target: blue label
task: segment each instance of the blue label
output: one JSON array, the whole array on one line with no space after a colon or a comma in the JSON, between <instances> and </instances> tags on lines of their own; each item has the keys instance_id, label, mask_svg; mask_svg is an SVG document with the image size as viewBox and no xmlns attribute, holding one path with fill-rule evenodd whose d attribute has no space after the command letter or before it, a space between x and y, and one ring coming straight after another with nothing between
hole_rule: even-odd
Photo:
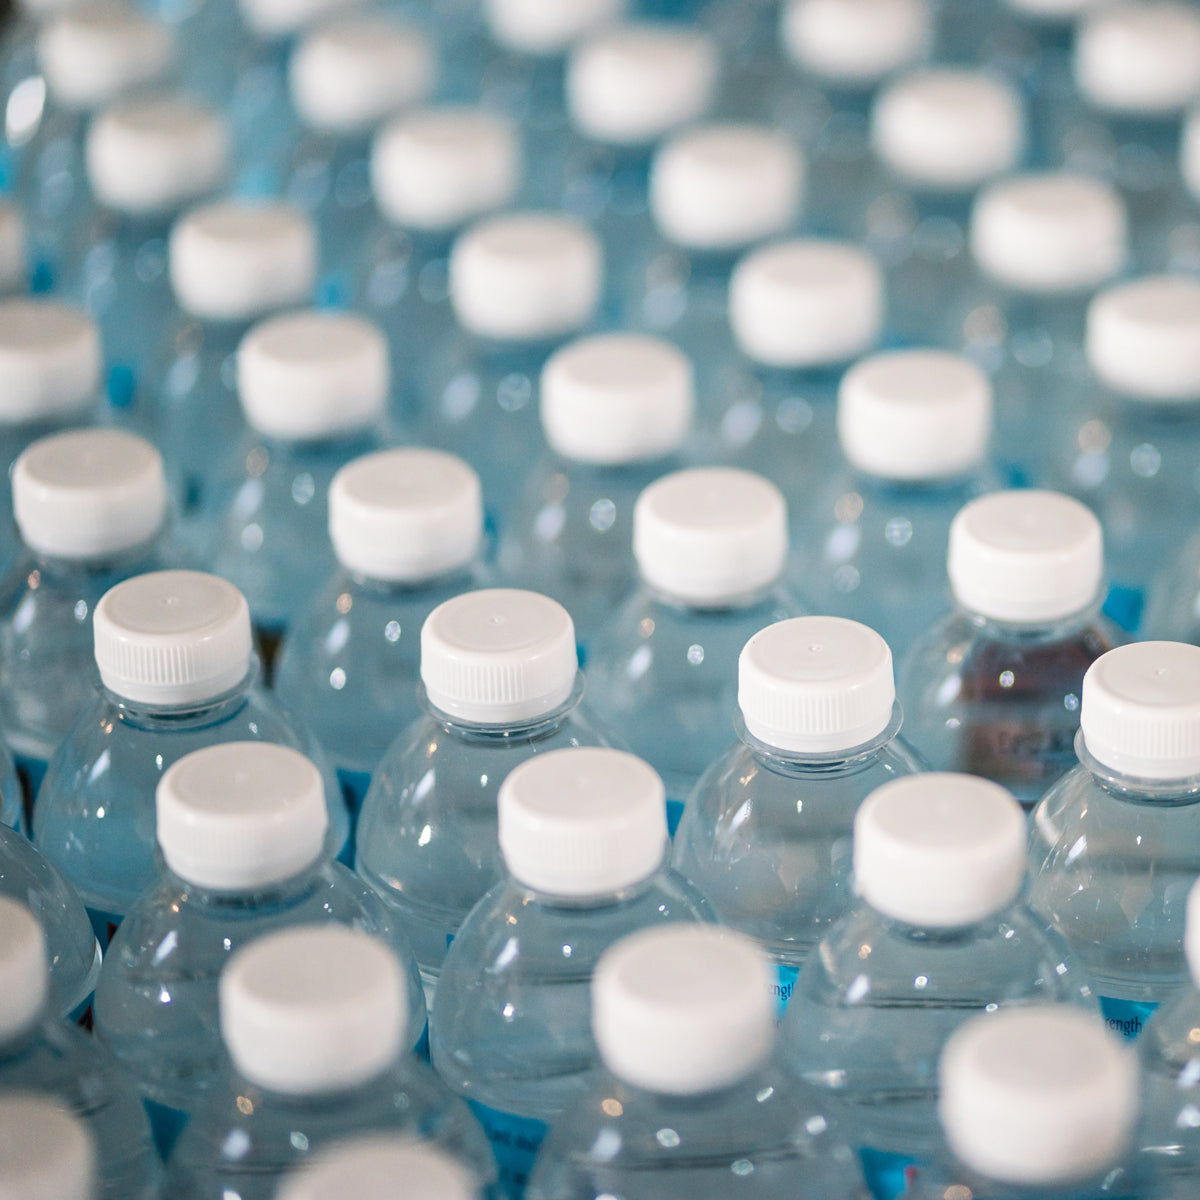
<instances>
[{"instance_id":1,"label":"blue label","mask_svg":"<svg viewBox=\"0 0 1200 1200\"><path fill-rule=\"evenodd\" d=\"M111 941L123 919L123 915L88 908L87 912L103 954L107 953Z\"/></svg>"},{"instance_id":2,"label":"blue label","mask_svg":"<svg viewBox=\"0 0 1200 1200\"><path fill-rule=\"evenodd\" d=\"M799 968L779 963L776 967L776 981L772 986L773 995L776 1002L776 1012L777 1018L782 1018L794 990L799 973Z\"/></svg>"},{"instance_id":3,"label":"blue label","mask_svg":"<svg viewBox=\"0 0 1200 1200\"><path fill-rule=\"evenodd\" d=\"M470 1107L486 1132L499 1168L500 1191L504 1195L517 1200L523 1195L538 1151L548 1129L547 1124L539 1120L498 1111L473 1100L469 1100Z\"/></svg>"},{"instance_id":4,"label":"blue label","mask_svg":"<svg viewBox=\"0 0 1200 1200\"><path fill-rule=\"evenodd\" d=\"M672 799L667 799L666 804L668 829L670 837L674 837L684 811L684 801Z\"/></svg>"},{"instance_id":5,"label":"blue label","mask_svg":"<svg viewBox=\"0 0 1200 1200\"><path fill-rule=\"evenodd\" d=\"M1101 996L1099 1000L1102 1014L1106 1024L1110 1030L1130 1040L1136 1038L1142 1031L1151 1015L1158 1006L1156 1002L1139 1002Z\"/></svg>"},{"instance_id":6,"label":"blue label","mask_svg":"<svg viewBox=\"0 0 1200 1200\"><path fill-rule=\"evenodd\" d=\"M165 1161L189 1120L188 1114L179 1109L143 1097L143 1104L148 1116L154 1141L161 1157Z\"/></svg>"},{"instance_id":7,"label":"blue label","mask_svg":"<svg viewBox=\"0 0 1200 1200\"><path fill-rule=\"evenodd\" d=\"M919 1172L919 1162L911 1157L863 1146L859 1151L865 1180L874 1200L896 1200L912 1186Z\"/></svg>"}]
</instances>

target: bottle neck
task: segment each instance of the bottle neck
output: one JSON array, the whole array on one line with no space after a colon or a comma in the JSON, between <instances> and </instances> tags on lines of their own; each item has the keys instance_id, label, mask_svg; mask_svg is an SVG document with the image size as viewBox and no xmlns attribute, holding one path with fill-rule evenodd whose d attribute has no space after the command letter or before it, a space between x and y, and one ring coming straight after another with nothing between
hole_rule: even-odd
<instances>
[{"instance_id":1,"label":"bottle neck","mask_svg":"<svg viewBox=\"0 0 1200 1200\"><path fill-rule=\"evenodd\" d=\"M832 777L857 773L872 764L899 734L902 724L902 710L898 701L894 701L890 718L884 729L872 739L850 747L822 752L793 751L771 745L755 737L748 728L740 708L734 713L734 725L739 738L762 764L775 773L797 778Z\"/></svg>"},{"instance_id":2,"label":"bottle neck","mask_svg":"<svg viewBox=\"0 0 1200 1200\"><path fill-rule=\"evenodd\" d=\"M1152 778L1132 775L1118 771L1100 761L1089 749L1082 728L1075 734L1075 750L1080 763L1104 790L1133 803L1152 803L1164 806L1182 806L1200 802L1200 774L1169 778Z\"/></svg>"},{"instance_id":3,"label":"bottle neck","mask_svg":"<svg viewBox=\"0 0 1200 1200\"><path fill-rule=\"evenodd\" d=\"M123 697L102 684L102 693L123 722L145 729L173 730L200 727L215 724L230 717L246 703L252 690L258 681L260 668L257 658L252 659L246 674L236 686L208 699L177 705L150 704Z\"/></svg>"},{"instance_id":4,"label":"bottle neck","mask_svg":"<svg viewBox=\"0 0 1200 1200\"><path fill-rule=\"evenodd\" d=\"M1000 620L978 612L958 602L958 611L982 635L997 641L1031 643L1061 641L1078 634L1101 620L1102 596L1083 609L1068 615L1044 620L1018 621Z\"/></svg>"},{"instance_id":5,"label":"bottle neck","mask_svg":"<svg viewBox=\"0 0 1200 1200\"><path fill-rule=\"evenodd\" d=\"M423 683L418 685L417 691L420 704L432 719L448 734L463 742L506 744L517 742L538 740L553 733L570 717L582 698L584 683L582 672L577 671L570 695L562 704L535 718L526 720L491 723L468 721L445 712L431 703Z\"/></svg>"},{"instance_id":6,"label":"bottle neck","mask_svg":"<svg viewBox=\"0 0 1200 1200\"><path fill-rule=\"evenodd\" d=\"M256 911L266 908L288 908L303 901L310 895L327 860L323 853L319 853L312 861L298 872L280 880L258 882L235 888L217 888L194 882L164 863L163 871L174 891L186 893L190 901L207 909L233 914L245 911Z\"/></svg>"}]
</instances>

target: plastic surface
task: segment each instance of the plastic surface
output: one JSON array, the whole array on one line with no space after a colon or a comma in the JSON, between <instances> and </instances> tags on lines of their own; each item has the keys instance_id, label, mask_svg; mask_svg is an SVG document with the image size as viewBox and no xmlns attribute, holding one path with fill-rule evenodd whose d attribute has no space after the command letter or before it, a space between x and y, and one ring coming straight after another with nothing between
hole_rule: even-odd
<instances>
[{"instance_id":1,"label":"plastic surface","mask_svg":"<svg viewBox=\"0 0 1200 1200\"><path fill-rule=\"evenodd\" d=\"M87 1129L79 1119L66 1112L53 1101L33 1093L16 1092L0 1097L0 1193L26 1200L91 1200L94 1190L96 1152Z\"/></svg>"}]
</instances>

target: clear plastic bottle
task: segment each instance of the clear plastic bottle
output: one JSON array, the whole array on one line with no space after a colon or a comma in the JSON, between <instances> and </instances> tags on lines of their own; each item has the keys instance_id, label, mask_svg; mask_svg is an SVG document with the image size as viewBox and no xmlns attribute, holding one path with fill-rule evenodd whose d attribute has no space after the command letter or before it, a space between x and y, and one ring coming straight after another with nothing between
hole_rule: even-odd
<instances>
[{"instance_id":1,"label":"clear plastic bottle","mask_svg":"<svg viewBox=\"0 0 1200 1200\"><path fill-rule=\"evenodd\" d=\"M710 899L721 922L757 939L773 966L772 994L782 1014L806 953L853 902L850 873L853 821L862 800L884 782L924 769L920 759L901 735L901 711L895 702L892 657L886 642L872 629L840 618L813 616L776 622L751 637L739 656L739 740L709 766L688 799L674 842L673 865Z\"/></svg>"},{"instance_id":2,"label":"clear plastic bottle","mask_svg":"<svg viewBox=\"0 0 1200 1200\"><path fill-rule=\"evenodd\" d=\"M390 383L386 336L373 324L357 315L304 310L271 318L252 327L237 349L237 388L247 430L222 456L212 543L205 558L213 571L236 585L247 599L269 678L276 648L292 618L308 609L336 562L327 532L329 486L336 471L354 458L379 448L387 438L385 417Z\"/></svg>"},{"instance_id":3,"label":"clear plastic bottle","mask_svg":"<svg viewBox=\"0 0 1200 1200\"><path fill-rule=\"evenodd\" d=\"M939 1069L941 1093L940 1114L948 1149L911 1194L912 1200L928 1200L961 1194L988 1200L1103 1200L1107 1197L1160 1197L1147 1165L1133 1154L1139 1111L1139 1081L1136 1057L1092 1015L1066 1006L1039 1006L972 1018L947 1043Z\"/></svg>"},{"instance_id":4,"label":"clear plastic bottle","mask_svg":"<svg viewBox=\"0 0 1200 1200\"><path fill-rule=\"evenodd\" d=\"M390 949L375 937L342 926L326 924L278 931L245 946L233 956L219 978L220 1026L230 1062L177 1141L169 1163L164 1194L175 1200L220 1200L234 1194L242 1200L272 1200L282 1174L309 1155L344 1137L374 1132L406 1133L434 1143L467 1163L486 1187L495 1184L495 1168L485 1135L465 1105L406 1045L407 1016L403 970Z\"/></svg>"},{"instance_id":5,"label":"clear plastic bottle","mask_svg":"<svg viewBox=\"0 0 1200 1200\"><path fill-rule=\"evenodd\" d=\"M828 931L804 963L780 1030L781 1053L789 1071L824 1093L830 1109L860 1148L867 1180L877 1198L896 1197L939 1143L937 1061L948 1036L973 1014L1011 1005L1065 1001L1095 1006L1079 970L1072 969L1065 942L1022 901L1027 830L1024 815L1010 793L996 784L968 775L924 774L888 782L860 806L854 825L853 868L859 902Z\"/></svg>"},{"instance_id":6,"label":"clear plastic bottle","mask_svg":"<svg viewBox=\"0 0 1200 1200\"><path fill-rule=\"evenodd\" d=\"M509 580L557 599L571 614L585 667L589 643L614 608L624 601L636 585L637 570L632 551L634 506L639 493L657 478L679 465L694 410L693 372L688 358L671 343L645 335L619 333L580 338L552 354L542 371L540 386L540 423L550 449L529 477L499 547L499 566Z\"/></svg>"},{"instance_id":7,"label":"clear plastic bottle","mask_svg":"<svg viewBox=\"0 0 1200 1200\"><path fill-rule=\"evenodd\" d=\"M73 884L87 906L102 946L106 946L125 913L156 879L154 790L162 773L185 754L212 744L247 740L276 742L296 748L323 765L320 751L311 734L257 686L258 668L252 651L249 615L245 600L231 584L217 577L189 571L160 571L128 579L105 594L93 613L96 655L102 687L51 759L34 815L34 842ZM323 766L329 812L328 843L336 852L347 842L349 820L332 770Z\"/></svg>"},{"instance_id":8,"label":"clear plastic bottle","mask_svg":"<svg viewBox=\"0 0 1200 1200\"><path fill-rule=\"evenodd\" d=\"M22 834L13 829L0 827L0 894L27 907L42 926L49 975L46 1008L53 1017L74 1020L86 1016L101 964L100 948L83 904L67 880Z\"/></svg>"},{"instance_id":9,"label":"clear plastic bottle","mask_svg":"<svg viewBox=\"0 0 1200 1200\"><path fill-rule=\"evenodd\" d=\"M15 1091L0 1095L0 1193L26 1200L92 1200L96 1193L96 1152L93 1139L84 1123L51 1099L33 1092Z\"/></svg>"},{"instance_id":10,"label":"clear plastic bottle","mask_svg":"<svg viewBox=\"0 0 1200 1200\"><path fill-rule=\"evenodd\" d=\"M498 840L497 792L507 774L524 760L562 747L606 745L607 741L580 703L584 687L577 665L573 624L561 604L534 592L488 588L454 597L435 608L422 626L420 674L425 715L395 739L375 772L360 815L355 868L399 914L416 954L430 1002L447 949L470 908L502 877L503 867Z\"/></svg>"},{"instance_id":11,"label":"clear plastic bottle","mask_svg":"<svg viewBox=\"0 0 1200 1200\"><path fill-rule=\"evenodd\" d=\"M86 1034L47 1012L48 988L47 953L42 928L27 908L0 895L0 1094L12 1091L31 1091L49 1097L83 1120L92 1135L99 1159L97 1200L158 1200L161 1168L153 1146L146 1114L134 1089L107 1054Z\"/></svg>"},{"instance_id":12,"label":"clear plastic bottle","mask_svg":"<svg viewBox=\"0 0 1200 1200\"><path fill-rule=\"evenodd\" d=\"M12 470L13 505L24 551L0 585L0 668L6 684L0 694L0 724L33 801L51 755L95 697L99 684L94 657L91 617L102 596L121 580L171 563L167 490L161 457L150 443L135 435L110 428L67 431L38 440L19 457Z\"/></svg>"},{"instance_id":13,"label":"clear plastic bottle","mask_svg":"<svg viewBox=\"0 0 1200 1200\"><path fill-rule=\"evenodd\" d=\"M1187 890L1200 871L1200 839L1194 834L1194 807L1200 800L1200 648L1162 641L1118 647L1097 659L1083 680L1080 732L1075 742L1080 763L1049 790L1033 813L1029 857L1031 903L1060 930L1089 974L1111 1028L1135 1037L1156 1005L1174 995L1187 981L1183 942Z\"/></svg>"},{"instance_id":14,"label":"clear plastic bottle","mask_svg":"<svg viewBox=\"0 0 1200 1200\"><path fill-rule=\"evenodd\" d=\"M634 511L634 552L640 576L639 587L596 635L588 664L589 696L599 718L664 777L670 827L673 832L689 793L729 733L736 702L738 656L749 637L765 626L804 611L781 584L787 553L787 520L784 500L778 489L761 476L725 467L678 471L659 480L640 494Z\"/></svg>"},{"instance_id":15,"label":"clear plastic bottle","mask_svg":"<svg viewBox=\"0 0 1200 1200\"><path fill-rule=\"evenodd\" d=\"M231 742L187 754L165 772L156 790L157 839L163 862L155 882L130 909L108 949L95 993L94 1035L115 1056L142 1092L163 1157L191 1114L204 1101L224 1060L218 1018L218 977L229 956L248 943L282 928L331 922L362 930L386 941L405 970L407 1022L405 1045L411 1049L424 1039L425 1007L416 963L405 936L374 892L344 866L331 861L325 843L328 822L322 774L294 749L263 742Z\"/></svg>"},{"instance_id":16,"label":"clear plastic bottle","mask_svg":"<svg viewBox=\"0 0 1200 1200\"><path fill-rule=\"evenodd\" d=\"M490 573L482 561L483 517L479 477L459 458L424 448L402 448L369 454L348 464L333 477L328 500L329 534L339 564L308 609L291 624L280 651L274 690L282 702L310 727L335 766L352 813L357 815L372 775L390 744L424 712L418 699L421 627L433 609L454 596L484 585Z\"/></svg>"},{"instance_id":17,"label":"clear plastic bottle","mask_svg":"<svg viewBox=\"0 0 1200 1200\"><path fill-rule=\"evenodd\" d=\"M934 625L952 602L945 572L951 522L963 505L1006 482L989 454L993 398L987 376L966 358L937 350L906 350L866 357L845 373L838 391L837 422L842 461L809 481L794 527L799 548L794 576L817 611L857 620L880 632L901 662L912 644Z\"/></svg>"},{"instance_id":18,"label":"clear plastic bottle","mask_svg":"<svg viewBox=\"0 0 1200 1200\"><path fill-rule=\"evenodd\" d=\"M733 931L677 924L633 933L606 952L596 968L592 991L592 1027L604 1069L593 1076L585 1093L555 1125L544 1143L527 1196L532 1200L595 1200L612 1195L631 1200L715 1200L719 1197L803 1200L862 1200L861 1177L852 1156L809 1093L802 1092L777 1066L772 1055L775 1031L767 963L753 943Z\"/></svg>"},{"instance_id":19,"label":"clear plastic bottle","mask_svg":"<svg viewBox=\"0 0 1200 1200\"><path fill-rule=\"evenodd\" d=\"M462 456L480 475L485 503L503 530L509 507L519 493L520 479L512 466L540 447L542 440L535 400L536 384L547 357L560 342L590 325L600 305L604 266L600 244L585 224L564 215L525 211L480 220L456 239L449 260L450 295L458 331L436 354L432 373L419 399L416 428L419 439Z\"/></svg>"},{"instance_id":20,"label":"clear plastic bottle","mask_svg":"<svg viewBox=\"0 0 1200 1200\"><path fill-rule=\"evenodd\" d=\"M468 914L447 953L439 979L436 1011L430 1025L431 1060L438 1073L469 1103L490 1137L504 1195L521 1196L545 1131L584 1090L598 1060L590 1022L590 987L598 958L609 946L636 930L661 923L713 919L707 900L665 864L668 845L662 782L651 768L628 753L604 748L570 748L535 757L514 770L501 786L498 798L499 839L507 873Z\"/></svg>"},{"instance_id":21,"label":"clear plastic bottle","mask_svg":"<svg viewBox=\"0 0 1200 1200\"><path fill-rule=\"evenodd\" d=\"M28 833L29 826L25 793L17 773L12 755L5 741L0 738L0 824L24 835Z\"/></svg>"},{"instance_id":22,"label":"clear plastic bottle","mask_svg":"<svg viewBox=\"0 0 1200 1200\"><path fill-rule=\"evenodd\" d=\"M1103 552L1100 524L1080 502L1055 493L1030 490L994 493L969 503L951 523L947 567L956 607L913 644L898 673L898 691L910 740L935 770L964 771L990 778L1010 789L1027 809L1037 803L1050 785L1075 764L1074 749L1084 673L1097 658L1123 639L1101 615Z\"/></svg>"}]
</instances>

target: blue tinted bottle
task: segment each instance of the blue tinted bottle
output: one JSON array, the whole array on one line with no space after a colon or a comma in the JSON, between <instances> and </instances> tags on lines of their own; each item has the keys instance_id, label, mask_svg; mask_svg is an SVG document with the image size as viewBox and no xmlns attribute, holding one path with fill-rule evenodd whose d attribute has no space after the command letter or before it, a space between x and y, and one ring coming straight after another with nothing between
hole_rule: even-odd
<instances>
[{"instance_id":1,"label":"blue tinted bottle","mask_svg":"<svg viewBox=\"0 0 1200 1200\"><path fill-rule=\"evenodd\" d=\"M309 607L292 622L281 649L274 687L282 702L308 725L333 763L352 812L358 812L374 772L387 749L424 711L418 698L422 625L431 612L446 600L484 584L491 574L483 562L483 511L478 477L462 460L435 450L401 448L365 455L341 468L330 485L328 532L338 564Z\"/></svg>"},{"instance_id":2,"label":"blue tinted bottle","mask_svg":"<svg viewBox=\"0 0 1200 1200\"><path fill-rule=\"evenodd\" d=\"M668 842L661 780L645 763L619 750L577 747L535 757L514 770L503 782L498 798L499 841L507 873L468 914L447 954L438 982L436 1013L430 1027L431 1062L442 1077L469 1102L491 1138L505 1195L521 1196L545 1131L586 1088L597 1058L590 1022L590 987L597 960L610 945L636 930L661 923L711 919L705 898L665 864Z\"/></svg>"},{"instance_id":3,"label":"blue tinted bottle","mask_svg":"<svg viewBox=\"0 0 1200 1200\"><path fill-rule=\"evenodd\" d=\"M891 653L885 641L872 629L837 617L803 617L774 623L750 637L739 658L737 741L707 769L688 798L674 842L672 864L710 899L720 921L756 939L773 965L772 993L782 1014L806 954L852 903L851 848L854 817L862 801L884 782L922 770L922 762L901 735L901 714L895 700Z\"/></svg>"}]
</instances>

